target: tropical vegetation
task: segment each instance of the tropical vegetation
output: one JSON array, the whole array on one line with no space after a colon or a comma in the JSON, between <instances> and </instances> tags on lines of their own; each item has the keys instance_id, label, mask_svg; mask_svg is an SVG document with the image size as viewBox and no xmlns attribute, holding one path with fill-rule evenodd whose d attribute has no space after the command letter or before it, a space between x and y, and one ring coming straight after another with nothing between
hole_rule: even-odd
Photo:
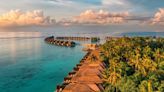
<instances>
[{"instance_id":1,"label":"tropical vegetation","mask_svg":"<svg viewBox=\"0 0 164 92\"><path fill-rule=\"evenodd\" d=\"M101 50L100 56L103 61L107 65L105 70L103 73L103 78L104 82L103 86L105 87L105 92L164 92L164 38L146 37L123 37L119 38L113 38L109 40L104 44L100 46L100 52Z\"/></svg>"},{"instance_id":2,"label":"tropical vegetation","mask_svg":"<svg viewBox=\"0 0 164 92\"><path fill-rule=\"evenodd\" d=\"M100 38L98 37L92 37L91 40L92 43L95 43L100 41Z\"/></svg>"}]
</instances>

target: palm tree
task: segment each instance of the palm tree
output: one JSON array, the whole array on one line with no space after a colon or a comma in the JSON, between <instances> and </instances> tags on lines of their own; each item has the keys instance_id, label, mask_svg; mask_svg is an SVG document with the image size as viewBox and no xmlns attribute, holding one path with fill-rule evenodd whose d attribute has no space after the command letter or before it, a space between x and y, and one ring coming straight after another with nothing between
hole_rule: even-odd
<instances>
[{"instance_id":1,"label":"palm tree","mask_svg":"<svg viewBox=\"0 0 164 92\"><path fill-rule=\"evenodd\" d=\"M148 80L148 92L153 92L152 84L152 80Z\"/></svg>"},{"instance_id":2,"label":"palm tree","mask_svg":"<svg viewBox=\"0 0 164 92\"><path fill-rule=\"evenodd\" d=\"M152 80L144 80L144 82L143 80L139 86L139 88L140 92L153 92L152 84Z\"/></svg>"},{"instance_id":3,"label":"palm tree","mask_svg":"<svg viewBox=\"0 0 164 92\"><path fill-rule=\"evenodd\" d=\"M136 87L137 85L133 80L127 77L125 77L121 79L121 83L119 84L118 85L118 86L120 90L120 92L138 92L138 88Z\"/></svg>"},{"instance_id":4,"label":"palm tree","mask_svg":"<svg viewBox=\"0 0 164 92\"><path fill-rule=\"evenodd\" d=\"M118 73L113 71L112 73L111 71L109 78L108 77L108 82L115 86L116 86L116 85L119 81L121 79L121 75Z\"/></svg>"},{"instance_id":5,"label":"palm tree","mask_svg":"<svg viewBox=\"0 0 164 92\"><path fill-rule=\"evenodd\" d=\"M128 38L124 37L126 38L120 38L113 40L108 41L108 42L103 45L102 44L103 49L102 51L107 59L106 59L109 65L103 74L104 82L109 85L105 85L107 92L114 92L118 91L125 92L133 92L133 90L135 90L141 92L147 92L160 91L162 92L164 86L162 84L164 70L163 72L164 60L164 48L163 50L164 44L163 46L164 39L160 38L156 39L156 41L153 41L152 38L146 37L148 38L140 37ZM133 71L128 71L131 70ZM132 73L127 73L130 72Z\"/></svg>"},{"instance_id":6,"label":"palm tree","mask_svg":"<svg viewBox=\"0 0 164 92\"><path fill-rule=\"evenodd\" d=\"M105 71L109 71L104 73L106 75L103 76L104 80L107 84L111 84L113 88L114 87L116 88L114 90L117 92L117 82L118 84L121 79L121 73L119 69L121 69L120 64L117 60L118 59L113 59L109 61L110 65L108 69Z\"/></svg>"},{"instance_id":7,"label":"palm tree","mask_svg":"<svg viewBox=\"0 0 164 92\"><path fill-rule=\"evenodd\" d=\"M164 60L164 50L163 52L159 52L163 50L161 49L156 49L153 54L154 58L154 60L157 64L158 69L159 68L161 64Z\"/></svg>"},{"instance_id":8,"label":"palm tree","mask_svg":"<svg viewBox=\"0 0 164 92\"><path fill-rule=\"evenodd\" d=\"M135 70L140 72L141 73L145 76L147 75L149 71L155 71L156 69L156 64L150 59L148 59L150 58L145 56L144 58L141 58L139 53L136 53L135 57L134 55L132 56L131 57L128 63L130 64L128 65L134 66Z\"/></svg>"},{"instance_id":9,"label":"palm tree","mask_svg":"<svg viewBox=\"0 0 164 92\"><path fill-rule=\"evenodd\" d=\"M141 91L138 92L147 92L147 81L145 79L144 82L143 80L139 86L139 90Z\"/></svg>"},{"instance_id":10,"label":"palm tree","mask_svg":"<svg viewBox=\"0 0 164 92\"><path fill-rule=\"evenodd\" d=\"M142 63L144 67L147 71L146 70L147 74L150 72L156 71L157 67L157 64L153 61L149 58L151 57L146 56L148 57L144 57L142 60Z\"/></svg>"},{"instance_id":11,"label":"palm tree","mask_svg":"<svg viewBox=\"0 0 164 92\"><path fill-rule=\"evenodd\" d=\"M89 60L92 62L94 62L98 59L97 58L94 54L91 54L90 58L89 56Z\"/></svg>"},{"instance_id":12,"label":"palm tree","mask_svg":"<svg viewBox=\"0 0 164 92\"><path fill-rule=\"evenodd\" d=\"M113 84L111 85L116 85L116 84L121 78L121 66L119 62L118 63L117 59L114 59L110 60L110 68L109 66L110 75L108 79L109 83Z\"/></svg>"}]
</instances>

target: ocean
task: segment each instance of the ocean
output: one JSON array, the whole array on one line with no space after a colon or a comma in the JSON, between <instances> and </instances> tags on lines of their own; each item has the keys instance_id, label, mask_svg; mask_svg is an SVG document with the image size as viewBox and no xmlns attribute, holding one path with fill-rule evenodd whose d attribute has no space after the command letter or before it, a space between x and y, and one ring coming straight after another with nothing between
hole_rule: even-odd
<instances>
[{"instance_id":1,"label":"ocean","mask_svg":"<svg viewBox=\"0 0 164 92\"><path fill-rule=\"evenodd\" d=\"M53 92L55 89L57 84L61 84L63 80L63 79L73 68L81 59L85 54L85 53L87 53L82 51L83 46L81 45L77 45L76 47L72 48L63 47L51 45L44 42L44 38L48 36L54 35L55 36L81 36L83 37L98 36L102 38L106 36L124 36L122 35L131 36L158 36L163 37L164 33L163 28L149 27L145 28L141 26L140 28L134 27L123 27L100 26L102 27L94 26L96 27L91 26L87 26L85 27L50 27L43 28L45 27L34 28L36 27L30 28L18 28L4 29L0 29L0 92ZM86 43L84 42L77 42L80 44Z\"/></svg>"},{"instance_id":2,"label":"ocean","mask_svg":"<svg viewBox=\"0 0 164 92\"><path fill-rule=\"evenodd\" d=\"M12 38L6 39L0 39L0 88L0 92L53 92L55 89L57 84L61 84L63 80L63 79L73 68L81 59L85 54L85 52L82 52L82 46L79 45L73 48L69 48L56 46L47 44L43 41L45 39L41 38Z\"/></svg>"}]
</instances>

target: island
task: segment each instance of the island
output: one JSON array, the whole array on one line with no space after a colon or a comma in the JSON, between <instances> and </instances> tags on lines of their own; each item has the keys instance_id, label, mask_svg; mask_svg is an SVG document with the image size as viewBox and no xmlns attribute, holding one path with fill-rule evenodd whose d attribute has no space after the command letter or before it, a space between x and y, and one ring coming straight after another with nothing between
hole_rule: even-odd
<instances>
[{"instance_id":1,"label":"island","mask_svg":"<svg viewBox=\"0 0 164 92\"><path fill-rule=\"evenodd\" d=\"M106 37L106 41L104 44L94 45L90 44L88 47L87 53L81 60L65 78L62 84L57 86L55 91L58 92L164 92L164 38L148 37Z\"/></svg>"}]
</instances>

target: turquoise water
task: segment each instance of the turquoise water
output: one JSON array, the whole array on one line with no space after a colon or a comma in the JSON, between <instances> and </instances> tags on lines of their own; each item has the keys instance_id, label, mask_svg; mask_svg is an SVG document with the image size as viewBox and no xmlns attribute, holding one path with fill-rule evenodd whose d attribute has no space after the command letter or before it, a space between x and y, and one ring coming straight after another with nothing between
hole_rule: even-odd
<instances>
[{"instance_id":1,"label":"turquoise water","mask_svg":"<svg viewBox=\"0 0 164 92\"><path fill-rule=\"evenodd\" d=\"M82 47L83 46L77 46L73 48L60 47L47 44L43 41L43 38L11 38L9 39L0 39L0 88L0 92L53 92L55 89L57 84L61 84L64 78L80 60L84 55L85 53L81 51Z\"/></svg>"}]
</instances>

